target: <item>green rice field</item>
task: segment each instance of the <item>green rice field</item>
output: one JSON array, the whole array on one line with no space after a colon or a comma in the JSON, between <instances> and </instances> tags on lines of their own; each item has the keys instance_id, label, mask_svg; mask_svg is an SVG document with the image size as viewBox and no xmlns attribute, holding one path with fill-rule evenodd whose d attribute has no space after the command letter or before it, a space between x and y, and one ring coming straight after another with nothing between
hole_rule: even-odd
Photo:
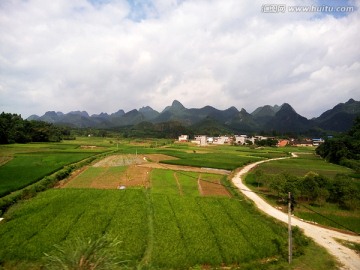
<instances>
[{"instance_id":1,"label":"green rice field","mask_svg":"<svg viewBox=\"0 0 360 270\"><path fill-rule=\"evenodd\" d=\"M64 152L56 153L52 152L48 153L36 152L37 153L17 154L3 166L0 166L0 197L5 195L13 191L23 188L54 172L60 169L64 166L84 159L93 155L92 153L68 153Z\"/></svg>"},{"instance_id":2,"label":"green rice field","mask_svg":"<svg viewBox=\"0 0 360 270\"><path fill-rule=\"evenodd\" d=\"M122 190L88 188L94 178L117 177L126 171L127 166L102 168L90 166L78 176L76 188L71 187L71 180L65 188L56 188L37 193L35 197L20 201L8 209L2 216L4 220L0 222L0 269L44 269L47 254L52 254L59 247L71 246L80 241L103 238L119 240L119 245L112 248L122 265L110 269L286 269L290 269L287 263L287 227L261 214L241 195L229 187L228 196L203 195L199 190L199 178L205 182L230 183L226 177L208 173L184 172L166 169L152 169L149 175L150 187L128 187ZM3 193L25 187L42 177L67 165L99 153L110 151L117 154L133 154L158 153L172 156L179 159L162 161L171 164L232 170L246 164L268 158L289 156L289 149L233 147L229 146L202 148L189 145L168 144L164 147L156 148L154 142L123 142L118 145L105 139L82 138L65 144L14 145L1 148L5 156L12 156L0 168L0 189L3 182ZM298 233L294 238L294 269L337 269L334 260L321 248L306 240ZM98 148L82 148L83 145L94 145ZM309 262L306 266L302 266L302 261ZM311 263L316 260L317 266ZM11 182L13 186L6 185Z\"/></svg>"}]
</instances>

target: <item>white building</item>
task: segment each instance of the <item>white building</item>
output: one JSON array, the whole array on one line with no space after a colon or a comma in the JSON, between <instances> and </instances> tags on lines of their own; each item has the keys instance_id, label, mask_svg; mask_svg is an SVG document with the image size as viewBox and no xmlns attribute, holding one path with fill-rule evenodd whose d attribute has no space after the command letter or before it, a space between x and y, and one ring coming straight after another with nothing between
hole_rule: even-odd
<instances>
[{"instance_id":1,"label":"white building","mask_svg":"<svg viewBox=\"0 0 360 270\"><path fill-rule=\"evenodd\" d=\"M189 140L189 136L187 135L181 135L178 137L178 141L181 142L187 142Z\"/></svg>"},{"instance_id":2,"label":"white building","mask_svg":"<svg viewBox=\"0 0 360 270\"><path fill-rule=\"evenodd\" d=\"M247 139L248 139L247 135L235 135L235 143L238 144L243 145L245 144Z\"/></svg>"},{"instance_id":3,"label":"white building","mask_svg":"<svg viewBox=\"0 0 360 270\"><path fill-rule=\"evenodd\" d=\"M221 136L219 137L215 137L213 143L214 144L222 145L223 144L228 144L230 142L230 138L227 136Z\"/></svg>"},{"instance_id":4,"label":"white building","mask_svg":"<svg viewBox=\"0 0 360 270\"><path fill-rule=\"evenodd\" d=\"M193 139L192 143L195 143L201 146L207 145L207 136L205 135L196 135L194 141Z\"/></svg>"}]
</instances>

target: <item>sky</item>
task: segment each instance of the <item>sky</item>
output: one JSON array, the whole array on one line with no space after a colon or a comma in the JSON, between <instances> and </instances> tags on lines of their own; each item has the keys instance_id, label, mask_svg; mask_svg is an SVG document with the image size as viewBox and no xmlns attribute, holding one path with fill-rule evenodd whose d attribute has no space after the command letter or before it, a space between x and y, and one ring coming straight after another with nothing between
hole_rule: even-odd
<instances>
[{"instance_id":1,"label":"sky","mask_svg":"<svg viewBox=\"0 0 360 270\"><path fill-rule=\"evenodd\" d=\"M360 21L360 1L343 0L146 0L0 0L0 111L19 114L25 118L33 114L42 115L47 111L60 111L64 113L77 110L86 111L90 114L112 113L122 109L126 112L147 105L160 112L174 100L178 100L187 108L200 108L207 105L223 110L233 106L239 109L243 108L250 113L260 106L288 103L300 114L310 119L335 106L350 99L360 100L360 51L359 47ZM309 12L293 10L298 6L313 9ZM351 10L339 12L346 7Z\"/></svg>"}]
</instances>

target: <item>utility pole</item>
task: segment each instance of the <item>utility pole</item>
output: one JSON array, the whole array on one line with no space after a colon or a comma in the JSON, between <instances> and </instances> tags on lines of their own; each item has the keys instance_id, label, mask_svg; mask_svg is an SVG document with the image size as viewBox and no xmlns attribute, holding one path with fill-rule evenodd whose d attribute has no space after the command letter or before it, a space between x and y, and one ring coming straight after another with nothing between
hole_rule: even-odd
<instances>
[{"instance_id":1,"label":"utility pole","mask_svg":"<svg viewBox=\"0 0 360 270\"><path fill-rule=\"evenodd\" d=\"M292 236L291 219L291 192L288 192L288 261L290 265L292 261Z\"/></svg>"}]
</instances>

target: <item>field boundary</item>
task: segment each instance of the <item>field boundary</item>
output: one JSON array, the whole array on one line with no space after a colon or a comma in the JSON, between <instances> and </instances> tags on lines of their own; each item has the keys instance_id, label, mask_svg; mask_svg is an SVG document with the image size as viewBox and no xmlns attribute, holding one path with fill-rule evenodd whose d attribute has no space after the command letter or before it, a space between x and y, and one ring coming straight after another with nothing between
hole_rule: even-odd
<instances>
[{"instance_id":1,"label":"field boundary","mask_svg":"<svg viewBox=\"0 0 360 270\"><path fill-rule=\"evenodd\" d=\"M77 169L81 168L104 156L110 155L114 151L109 151L111 152L100 153L70 164L64 166L58 170L45 176L37 181L21 189L12 192L0 198L0 211L4 212L12 205L24 199L28 199L36 196L37 193L55 187L59 181L64 179L70 175L70 173Z\"/></svg>"},{"instance_id":2,"label":"field boundary","mask_svg":"<svg viewBox=\"0 0 360 270\"><path fill-rule=\"evenodd\" d=\"M180 196L183 196L183 193L182 188L179 181L176 171L174 171L174 177L178 186Z\"/></svg>"},{"instance_id":3,"label":"field boundary","mask_svg":"<svg viewBox=\"0 0 360 270\"><path fill-rule=\"evenodd\" d=\"M0 166L2 166L9 162L10 161L15 157L11 156L1 156L0 159Z\"/></svg>"},{"instance_id":4,"label":"field boundary","mask_svg":"<svg viewBox=\"0 0 360 270\"><path fill-rule=\"evenodd\" d=\"M153 252L154 240L154 212L151 194L149 189L146 189L145 192L146 196L145 197L147 201L147 206L148 224L148 228L149 232L148 235L146 248L144 252L143 256L139 264L141 270L141 266L147 266L151 260L151 256Z\"/></svg>"},{"instance_id":5,"label":"field boundary","mask_svg":"<svg viewBox=\"0 0 360 270\"><path fill-rule=\"evenodd\" d=\"M208 168L204 168L188 166L176 165L168 164L164 165L159 163L143 163L145 164L140 164L136 166L143 167L153 168L160 169L166 169L176 171L187 171L192 172L207 173L225 175L230 175L232 171L224 170L220 170Z\"/></svg>"}]
</instances>

